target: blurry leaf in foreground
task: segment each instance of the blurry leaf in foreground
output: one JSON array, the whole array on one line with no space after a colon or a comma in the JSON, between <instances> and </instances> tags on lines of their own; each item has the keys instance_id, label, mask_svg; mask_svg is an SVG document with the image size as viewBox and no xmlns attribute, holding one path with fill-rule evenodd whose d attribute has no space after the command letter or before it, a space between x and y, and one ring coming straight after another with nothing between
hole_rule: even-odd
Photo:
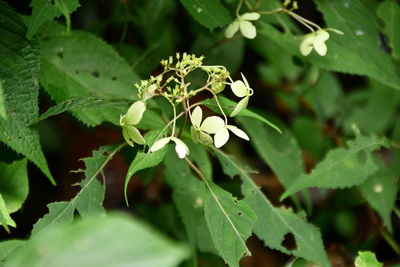
<instances>
[{"instance_id":1,"label":"blurry leaf in foreground","mask_svg":"<svg viewBox=\"0 0 400 267\"><path fill-rule=\"evenodd\" d=\"M74 224L70 225L58 225L40 233L27 242L25 246L20 249L19 253L6 262L4 266L49 266L66 267L72 265L76 267L87 267L130 266L141 267L156 266L171 267L176 266L184 259L188 256L188 250L183 246L175 243L169 240L143 223L125 215L121 215L114 214L106 217L91 217L78 221Z\"/></svg>"},{"instance_id":2,"label":"blurry leaf in foreground","mask_svg":"<svg viewBox=\"0 0 400 267\"><path fill-rule=\"evenodd\" d=\"M357 258L355 260L355 267L382 267L383 265L382 263L378 262L376 257L374 253L367 251L359 251L358 254Z\"/></svg>"}]
</instances>

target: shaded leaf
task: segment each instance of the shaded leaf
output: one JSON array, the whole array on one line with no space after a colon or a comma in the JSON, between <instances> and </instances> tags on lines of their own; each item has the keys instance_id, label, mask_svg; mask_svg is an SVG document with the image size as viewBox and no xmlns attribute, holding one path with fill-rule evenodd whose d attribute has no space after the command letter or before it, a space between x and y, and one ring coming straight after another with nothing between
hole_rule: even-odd
<instances>
[{"instance_id":1,"label":"shaded leaf","mask_svg":"<svg viewBox=\"0 0 400 267\"><path fill-rule=\"evenodd\" d=\"M372 153L375 150L387 145L386 139L379 138L375 136L365 137L367 136L358 135L355 140L351 140L347 142L347 148L336 148L329 151L324 159L314 168L310 174L303 174L290 186L282 196L282 199L302 190L310 187L333 188L343 188L358 185L364 182L368 177L376 172L378 168L373 160Z\"/></svg>"},{"instance_id":2,"label":"shaded leaf","mask_svg":"<svg viewBox=\"0 0 400 267\"><path fill-rule=\"evenodd\" d=\"M32 7L32 14L29 20L29 26L27 34L27 38L31 39L32 37L39 29L43 24L65 13L64 10L68 13L72 13L74 11L80 6L78 0L32 0L29 7Z\"/></svg>"},{"instance_id":3,"label":"shaded leaf","mask_svg":"<svg viewBox=\"0 0 400 267\"><path fill-rule=\"evenodd\" d=\"M182 4L193 17L196 20L202 25L212 30L218 27L223 27L232 21L232 19L227 9L221 4L220 0L179 0Z\"/></svg>"},{"instance_id":4,"label":"shaded leaf","mask_svg":"<svg viewBox=\"0 0 400 267\"><path fill-rule=\"evenodd\" d=\"M36 129L26 127L38 117L38 97L39 53L36 43L28 41L25 36L26 32L26 28L18 15L2 1L0 1L0 17L1 21L0 28L0 79L3 92L3 106L7 115L6 119L0 116L0 140L17 152L22 154L37 165L44 174L49 178L52 183L55 183L49 169L41 148L39 140L39 136Z\"/></svg>"},{"instance_id":5,"label":"shaded leaf","mask_svg":"<svg viewBox=\"0 0 400 267\"><path fill-rule=\"evenodd\" d=\"M14 253L25 244L26 241L20 240L6 240L8 241L4 241L0 242L0 264L1 264L6 261L8 257L12 255Z\"/></svg>"},{"instance_id":6,"label":"shaded leaf","mask_svg":"<svg viewBox=\"0 0 400 267\"><path fill-rule=\"evenodd\" d=\"M17 255L4 264L7 266L55 266L62 267L71 266L71 261L76 267L107 266L136 266L140 267L155 266L176 266L184 259L188 256L188 250L183 246L173 242L168 239L141 222L125 215L118 215L114 214L107 217L92 217L80 220L71 225L58 225L35 236L23 247L19 250Z\"/></svg>"},{"instance_id":7,"label":"shaded leaf","mask_svg":"<svg viewBox=\"0 0 400 267\"><path fill-rule=\"evenodd\" d=\"M7 119L7 116L5 108L5 103L4 99L3 92L2 82L0 80L0 117L4 118L2 119Z\"/></svg>"},{"instance_id":8,"label":"shaded leaf","mask_svg":"<svg viewBox=\"0 0 400 267\"><path fill-rule=\"evenodd\" d=\"M381 162L378 167L380 167L378 171L370 177L363 183L359 187L363 196L367 201L370 206L378 213L384 222L384 223L391 233L393 230L391 220L391 214L395 205L396 198L398 191L398 186L396 183L397 174L392 170L387 168Z\"/></svg>"},{"instance_id":9,"label":"shaded leaf","mask_svg":"<svg viewBox=\"0 0 400 267\"><path fill-rule=\"evenodd\" d=\"M42 54L41 65L40 82L55 102L59 103L75 97L89 97L110 99L124 99L133 101L136 97L137 92L132 85L139 80L137 76L126 63L113 49L113 48L97 37L87 32L75 31L65 34L63 26L49 23L47 27L43 27L41 43L41 48ZM117 107L112 106L99 110L95 108L87 108L82 111L79 107L72 109L73 115L83 122L90 126L94 126L106 121L113 123L118 125L120 115L126 112L126 106Z\"/></svg>"},{"instance_id":10,"label":"shaded leaf","mask_svg":"<svg viewBox=\"0 0 400 267\"><path fill-rule=\"evenodd\" d=\"M392 50L392 54L395 59L400 60L400 37L398 33L398 25L400 25L400 7L396 1L391 0L388 0L381 2L377 9L377 14L379 18L383 20L385 24L384 31L389 39L389 45Z\"/></svg>"},{"instance_id":11,"label":"shaded leaf","mask_svg":"<svg viewBox=\"0 0 400 267\"><path fill-rule=\"evenodd\" d=\"M219 150L215 149L214 150L223 168L224 173L232 177L239 175L242 181L242 193L244 196L244 201L248 206L254 210L257 215L257 219L254 226L253 232L262 240L266 246L288 254L304 258L320 264L324 266L330 266L327 256L324 250L320 232L315 226L306 222L302 214L296 214L288 209L274 207L270 201L266 197L248 174L250 170L243 168L234 161L232 157ZM282 243L288 233L293 234L296 242L296 248L292 250L288 250Z\"/></svg>"}]
</instances>

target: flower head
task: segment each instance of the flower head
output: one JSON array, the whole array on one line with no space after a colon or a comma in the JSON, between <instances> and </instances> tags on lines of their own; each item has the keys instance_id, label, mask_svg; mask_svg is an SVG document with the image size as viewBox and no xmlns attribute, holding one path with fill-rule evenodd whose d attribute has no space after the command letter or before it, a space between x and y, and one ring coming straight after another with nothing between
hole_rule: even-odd
<instances>
[{"instance_id":1,"label":"flower head","mask_svg":"<svg viewBox=\"0 0 400 267\"><path fill-rule=\"evenodd\" d=\"M120 117L120 124L122 127L122 133L125 140L129 145L133 147L135 142L142 145L145 141L139 130L133 126L140 122L146 109L145 103L141 101L137 101L131 105L126 114Z\"/></svg>"},{"instance_id":2,"label":"flower head","mask_svg":"<svg viewBox=\"0 0 400 267\"><path fill-rule=\"evenodd\" d=\"M231 86L232 92L238 97L242 98L235 107L231 114L229 115L232 117L236 116L239 112L246 108L250 97L253 93L253 91L250 87L247 80L243 74L241 73L243 80L243 81L239 80L232 83Z\"/></svg>"},{"instance_id":3,"label":"flower head","mask_svg":"<svg viewBox=\"0 0 400 267\"><path fill-rule=\"evenodd\" d=\"M171 141L175 142L175 149L177 154L179 158L183 159L184 158L189 154L189 150L186 144L181 140L177 138L172 136L173 137L169 137L163 138L155 142L150 148L149 152L151 153L161 149Z\"/></svg>"},{"instance_id":4,"label":"flower head","mask_svg":"<svg viewBox=\"0 0 400 267\"><path fill-rule=\"evenodd\" d=\"M300 51L303 56L306 56L310 54L313 49L321 56L325 56L327 52L327 47L325 43L329 38L330 36L328 32L325 30L321 29L317 31L306 35L300 45Z\"/></svg>"},{"instance_id":5,"label":"flower head","mask_svg":"<svg viewBox=\"0 0 400 267\"><path fill-rule=\"evenodd\" d=\"M239 29L243 36L249 39L254 39L256 36L256 27L249 21L255 21L259 19L260 18L260 14L255 12L248 12L250 13L245 13L239 16L226 28L225 35L228 38L232 38L234 35Z\"/></svg>"}]
</instances>

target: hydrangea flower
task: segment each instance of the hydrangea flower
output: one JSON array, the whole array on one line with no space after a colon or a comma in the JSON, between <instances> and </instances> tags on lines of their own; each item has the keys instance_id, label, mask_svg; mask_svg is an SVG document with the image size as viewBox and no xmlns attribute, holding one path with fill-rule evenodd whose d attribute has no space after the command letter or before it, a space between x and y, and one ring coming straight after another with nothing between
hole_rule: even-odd
<instances>
[{"instance_id":1,"label":"hydrangea flower","mask_svg":"<svg viewBox=\"0 0 400 267\"><path fill-rule=\"evenodd\" d=\"M183 159L184 158L189 154L189 150L186 144L181 140L175 137L165 137L167 138L163 138L157 141L150 147L149 152L151 153L161 149L171 141L175 142L175 149L177 154L179 158Z\"/></svg>"},{"instance_id":2,"label":"hydrangea flower","mask_svg":"<svg viewBox=\"0 0 400 267\"><path fill-rule=\"evenodd\" d=\"M131 105L126 114L120 117L120 124L122 127L122 133L125 140L129 145L133 147L135 143L142 145L145 141L139 130L133 126L140 122L146 109L146 104L142 101L137 101Z\"/></svg>"},{"instance_id":3,"label":"hydrangea flower","mask_svg":"<svg viewBox=\"0 0 400 267\"><path fill-rule=\"evenodd\" d=\"M300 44L300 51L303 56L306 56L310 54L313 49L321 56L325 56L327 52L327 47L325 43L328 39L329 39L330 35L326 30L321 29L317 31L306 35L303 40Z\"/></svg>"},{"instance_id":4,"label":"hydrangea flower","mask_svg":"<svg viewBox=\"0 0 400 267\"><path fill-rule=\"evenodd\" d=\"M250 97L253 93L253 91L250 87L247 80L243 74L241 73L243 80L243 81L239 80L234 82L231 84L231 88L234 94L238 97L242 98L235 107L231 114L229 115L232 117L236 116L239 112L246 108Z\"/></svg>"},{"instance_id":5,"label":"hydrangea flower","mask_svg":"<svg viewBox=\"0 0 400 267\"><path fill-rule=\"evenodd\" d=\"M213 142L212 137L205 131L209 129L209 124L212 123L212 117L207 118L203 124L201 123L202 121L203 114L202 109L198 106L197 106L192 113L190 117L192 124L191 132L192 138L194 142L198 142L199 141L207 145L211 145Z\"/></svg>"},{"instance_id":6,"label":"hydrangea flower","mask_svg":"<svg viewBox=\"0 0 400 267\"><path fill-rule=\"evenodd\" d=\"M255 12L248 12L250 13L245 13L237 17L226 29L225 34L226 38L232 38L239 29L243 36L249 39L254 39L256 36L256 27L249 21L255 21L259 19L260 18L260 14Z\"/></svg>"}]
</instances>

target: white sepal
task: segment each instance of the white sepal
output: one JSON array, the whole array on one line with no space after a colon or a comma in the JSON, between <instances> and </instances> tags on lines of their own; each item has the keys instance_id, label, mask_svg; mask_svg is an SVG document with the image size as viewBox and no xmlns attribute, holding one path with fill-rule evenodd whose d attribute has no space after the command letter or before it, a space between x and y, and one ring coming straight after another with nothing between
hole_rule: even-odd
<instances>
[{"instance_id":1,"label":"white sepal","mask_svg":"<svg viewBox=\"0 0 400 267\"><path fill-rule=\"evenodd\" d=\"M230 117L233 117L237 115L238 114L247 107L249 99L249 96L247 96L245 97L239 101L230 115Z\"/></svg>"},{"instance_id":2,"label":"white sepal","mask_svg":"<svg viewBox=\"0 0 400 267\"><path fill-rule=\"evenodd\" d=\"M200 130L210 134L214 134L222 128L223 128L225 124L224 120L217 116L209 116L211 117L207 117L203 122L200 128Z\"/></svg>"},{"instance_id":3,"label":"white sepal","mask_svg":"<svg viewBox=\"0 0 400 267\"><path fill-rule=\"evenodd\" d=\"M165 137L167 138L163 138L157 141L150 147L149 152L154 152L163 148L164 146L165 148L165 145L169 143L171 139L170 137Z\"/></svg>"},{"instance_id":4,"label":"white sepal","mask_svg":"<svg viewBox=\"0 0 400 267\"><path fill-rule=\"evenodd\" d=\"M231 131L237 136L245 140L249 141L249 138L247 134L242 130L235 126L231 125L227 125L227 128Z\"/></svg>"},{"instance_id":5,"label":"white sepal","mask_svg":"<svg viewBox=\"0 0 400 267\"><path fill-rule=\"evenodd\" d=\"M145 113L146 107L146 106L144 102L140 101L137 101L133 103L128 110L124 119L123 122L124 125L135 125L139 123L142 118L144 111Z\"/></svg>"},{"instance_id":6,"label":"white sepal","mask_svg":"<svg viewBox=\"0 0 400 267\"><path fill-rule=\"evenodd\" d=\"M232 38L239 29L239 21L236 20L233 22L226 28L225 33L225 37L228 38Z\"/></svg>"},{"instance_id":7,"label":"white sepal","mask_svg":"<svg viewBox=\"0 0 400 267\"><path fill-rule=\"evenodd\" d=\"M202 114L202 110L198 105L193 111L191 115L191 121L193 125L196 128L200 128L200 125L202 120L203 112Z\"/></svg>"},{"instance_id":8,"label":"white sepal","mask_svg":"<svg viewBox=\"0 0 400 267\"><path fill-rule=\"evenodd\" d=\"M232 92L238 97L243 97L247 95L249 91L248 88L243 81L239 80L234 82L231 85Z\"/></svg>"},{"instance_id":9,"label":"white sepal","mask_svg":"<svg viewBox=\"0 0 400 267\"><path fill-rule=\"evenodd\" d=\"M260 14L255 12L247 12L249 13L245 13L239 17L241 18L239 19L243 20L254 21L259 19L260 18Z\"/></svg>"},{"instance_id":10,"label":"white sepal","mask_svg":"<svg viewBox=\"0 0 400 267\"><path fill-rule=\"evenodd\" d=\"M240 30L243 36L249 39L254 39L256 36L256 28L251 22L247 21L241 21L240 24Z\"/></svg>"},{"instance_id":11,"label":"white sepal","mask_svg":"<svg viewBox=\"0 0 400 267\"><path fill-rule=\"evenodd\" d=\"M183 159L184 158L189 154L189 150L186 144L181 140L175 137L171 137L171 140L175 142L176 146L175 147L176 152L179 158Z\"/></svg>"},{"instance_id":12,"label":"white sepal","mask_svg":"<svg viewBox=\"0 0 400 267\"><path fill-rule=\"evenodd\" d=\"M229 138L229 133L227 128L225 127L224 127L218 131L214 136L214 144L216 148L219 148L226 144Z\"/></svg>"}]
</instances>

